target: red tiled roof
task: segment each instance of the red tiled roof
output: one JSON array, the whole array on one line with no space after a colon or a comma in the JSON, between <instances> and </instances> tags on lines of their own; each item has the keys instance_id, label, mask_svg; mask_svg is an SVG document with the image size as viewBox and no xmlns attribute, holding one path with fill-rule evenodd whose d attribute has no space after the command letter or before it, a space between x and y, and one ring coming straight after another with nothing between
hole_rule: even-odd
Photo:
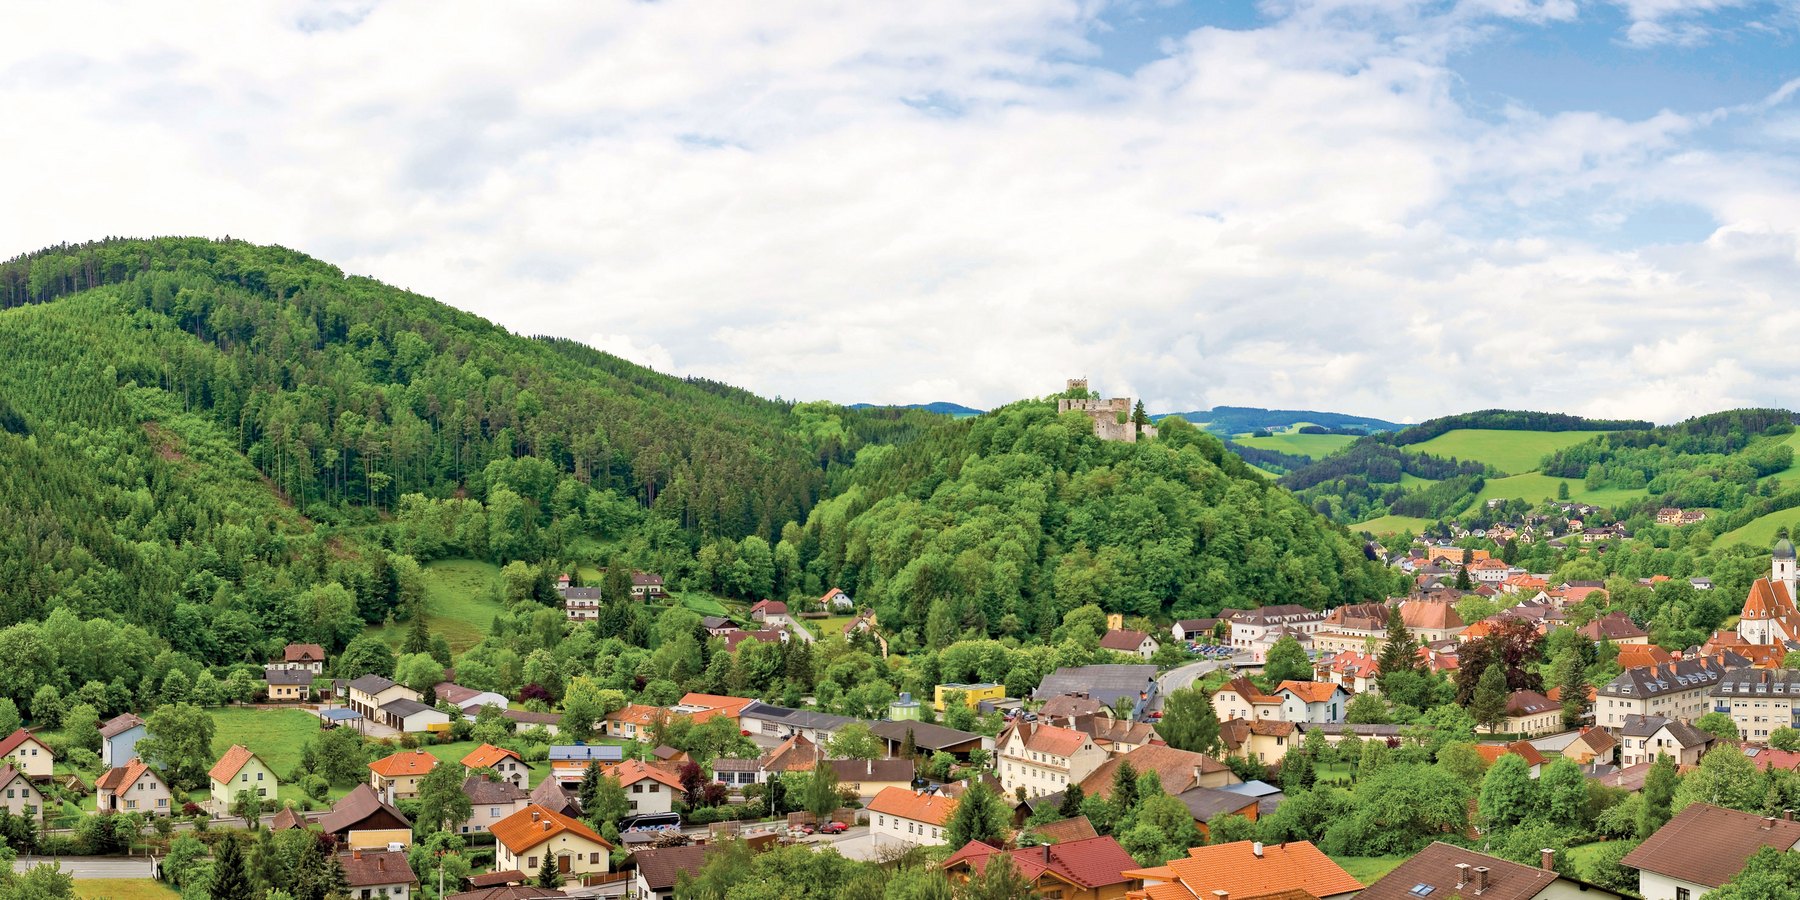
<instances>
[{"instance_id":1,"label":"red tiled roof","mask_svg":"<svg viewBox=\"0 0 1800 900\"><path fill-rule=\"evenodd\" d=\"M1800 824L1777 818L1769 818L1695 802L1685 808L1622 859L1621 864L1671 878L1711 887L1721 886L1742 870L1751 855L1764 846L1785 850L1800 842Z\"/></svg>"},{"instance_id":2,"label":"red tiled roof","mask_svg":"<svg viewBox=\"0 0 1800 900\"><path fill-rule=\"evenodd\" d=\"M643 780L654 780L677 790L682 788L680 778L661 768L649 765L639 760L629 760L607 768L603 771L606 775L617 778L622 785L627 786Z\"/></svg>"},{"instance_id":3,"label":"red tiled roof","mask_svg":"<svg viewBox=\"0 0 1800 900\"><path fill-rule=\"evenodd\" d=\"M379 776L389 778L426 775L438 764L437 757L423 750L397 752L381 759L368 763L368 768Z\"/></svg>"},{"instance_id":4,"label":"red tiled roof","mask_svg":"<svg viewBox=\"0 0 1800 900\"><path fill-rule=\"evenodd\" d=\"M1145 632L1125 629L1109 629L1099 642L1101 648L1115 651L1133 653L1137 653L1148 636Z\"/></svg>"},{"instance_id":5,"label":"red tiled roof","mask_svg":"<svg viewBox=\"0 0 1800 900\"><path fill-rule=\"evenodd\" d=\"M957 805L957 799L936 793L918 792L902 787L887 787L877 794L868 805L868 811L933 825L941 826L947 824Z\"/></svg>"},{"instance_id":6,"label":"red tiled roof","mask_svg":"<svg viewBox=\"0 0 1800 900\"><path fill-rule=\"evenodd\" d=\"M522 757L515 751L485 743L462 758L461 763L469 768L486 768L494 766L509 757L522 762Z\"/></svg>"},{"instance_id":7,"label":"red tiled roof","mask_svg":"<svg viewBox=\"0 0 1800 900\"><path fill-rule=\"evenodd\" d=\"M38 744L48 752L48 746L25 729L21 728L16 730L5 738L0 740L0 756L7 756L28 740Z\"/></svg>"},{"instance_id":8,"label":"red tiled roof","mask_svg":"<svg viewBox=\"0 0 1800 900\"><path fill-rule=\"evenodd\" d=\"M154 774L141 760L133 759L127 765L111 769L95 782L96 789L120 792L134 784L147 772Z\"/></svg>"},{"instance_id":9,"label":"red tiled roof","mask_svg":"<svg viewBox=\"0 0 1800 900\"><path fill-rule=\"evenodd\" d=\"M322 662L325 658L325 652L321 645L313 644L296 643L285 645L284 650L284 662L310 662L315 661Z\"/></svg>"},{"instance_id":10,"label":"red tiled roof","mask_svg":"<svg viewBox=\"0 0 1800 900\"><path fill-rule=\"evenodd\" d=\"M1046 872L1081 888L1092 889L1130 882L1122 873L1137 866L1135 861L1110 835L1005 851L977 841L969 843L946 859L939 867L947 870L960 865L980 874L990 860L1003 852L1010 855L1016 868L1026 879L1034 882Z\"/></svg>"},{"instance_id":11,"label":"red tiled roof","mask_svg":"<svg viewBox=\"0 0 1800 900\"><path fill-rule=\"evenodd\" d=\"M208 772L209 779L221 783L229 782L251 759L256 758L254 753L241 745L232 745Z\"/></svg>"},{"instance_id":12,"label":"red tiled roof","mask_svg":"<svg viewBox=\"0 0 1800 900\"><path fill-rule=\"evenodd\" d=\"M1296 681L1291 680L1281 682L1276 692L1289 691L1303 701L1309 703L1326 702L1343 689L1338 685L1330 682Z\"/></svg>"},{"instance_id":13,"label":"red tiled roof","mask_svg":"<svg viewBox=\"0 0 1800 900\"><path fill-rule=\"evenodd\" d=\"M582 822L534 803L492 825L490 829L497 842L505 846L516 855L558 835L566 832L598 844L610 850L613 846Z\"/></svg>"},{"instance_id":14,"label":"red tiled roof","mask_svg":"<svg viewBox=\"0 0 1800 900\"><path fill-rule=\"evenodd\" d=\"M1166 867L1153 867L1167 870L1195 896L1211 896L1214 891L1224 890L1232 897L1248 897L1295 889L1323 898L1360 891L1364 886L1307 841L1271 844L1241 841L1190 849L1188 858L1171 860ZM1126 875L1135 875L1146 870L1126 870Z\"/></svg>"},{"instance_id":15,"label":"red tiled roof","mask_svg":"<svg viewBox=\"0 0 1800 900\"><path fill-rule=\"evenodd\" d=\"M1087 734L1073 729L1047 725L1035 725L1019 721L1010 727L1022 736L1026 749L1059 757L1069 757L1081 749L1090 739Z\"/></svg>"},{"instance_id":16,"label":"red tiled roof","mask_svg":"<svg viewBox=\"0 0 1800 900\"><path fill-rule=\"evenodd\" d=\"M1220 690L1228 690L1236 693L1248 702L1253 704L1270 703L1281 703L1280 698L1265 693L1246 677L1238 676L1223 685Z\"/></svg>"}]
</instances>

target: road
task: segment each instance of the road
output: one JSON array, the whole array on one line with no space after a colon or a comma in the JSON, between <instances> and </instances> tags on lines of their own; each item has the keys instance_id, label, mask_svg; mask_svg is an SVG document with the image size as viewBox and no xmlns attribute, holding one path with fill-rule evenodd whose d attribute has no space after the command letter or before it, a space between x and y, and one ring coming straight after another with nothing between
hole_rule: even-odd
<instances>
[{"instance_id":1,"label":"road","mask_svg":"<svg viewBox=\"0 0 1800 900\"><path fill-rule=\"evenodd\" d=\"M84 857L66 856L62 857L22 856L14 861L14 870L22 873L36 866L54 863L77 879L148 879L154 877L154 863L150 857Z\"/></svg>"},{"instance_id":2,"label":"road","mask_svg":"<svg viewBox=\"0 0 1800 900\"><path fill-rule=\"evenodd\" d=\"M1154 708L1161 709L1162 698L1174 691L1184 689L1219 668L1248 666L1252 661L1249 654L1244 653L1221 660L1203 660L1172 669L1160 676L1158 680L1158 697Z\"/></svg>"}]
</instances>

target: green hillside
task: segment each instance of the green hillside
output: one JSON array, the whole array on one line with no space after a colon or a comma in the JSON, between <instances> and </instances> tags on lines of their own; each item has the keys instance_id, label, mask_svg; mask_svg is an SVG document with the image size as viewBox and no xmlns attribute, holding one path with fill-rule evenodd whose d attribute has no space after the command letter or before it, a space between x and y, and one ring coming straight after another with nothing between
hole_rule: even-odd
<instances>
[{"instance_id":1,"label":"green hillside","mask_svg":"<svg viewBox=\"0 0 1800 900\"><path fill-rule=\"evenodd\" d=\"M1289 433L1236 437L1233 442L1243 445L1282 453L1319 458L1330 454L1354 441L1356 437L1345 435L1309 434Z\"/></svg>"},{"instance_id":2,"label":"green hillside","mask_svg":"<svg viewBox=\"0 0 1800 900\"><path fill-rule=\"evenodd\" d=\"M1776 511L1756 518L1749 523L1718 536L1714 541L1719 546L1739 544L1757 548L1766 548L1773 544L1779 529L1786 528L1790 534L1800 534L1800 509L1791 508Z\"/></svg>"},{"instance_id":3,"label":"green hillside","mask_svg":"<svg viewBox=\"0 0 1800 900\"><path fill-rule=\"evenodd\" d=\"M1565 447L1591 440L1597 433L1578 431L1517 431L1486 429L1455 429L1421 443L1411 445L1408 449L1437 456L1478 462L1491 466L1503 474L1521 474L1537 470L1545 456Z\"/></svg>"},{"instance_id":4,"label":"green hillside","mask_svg":"<svg viewBox=\"0 0 1800 900\"><path fill-rule=\"evenodd\" d=\"M1478 507L1490 499L1518 499L1534 504L1541 501L1558 499L1559 485L1567 484L1569 500L1607 508L1615 508L1648 497L1647 491L1618 488L1587 489L1581 481L1555 478L1536 472L1486 480L1471 509Z\"/></svg>"},{"instance_id":5,"label":"green hillside","mask_svg":"<svg viewBox=\"0 0 1800 900\"><path fill-rule=\"evenodd\" d=\"M1367 531L1379 537L1410 531L1415 534L1420 534L1432 524L1432 520L1426 518L1388 515L1355 524L1353 528L1358 531Z\"/></svg>"}]
</instances>

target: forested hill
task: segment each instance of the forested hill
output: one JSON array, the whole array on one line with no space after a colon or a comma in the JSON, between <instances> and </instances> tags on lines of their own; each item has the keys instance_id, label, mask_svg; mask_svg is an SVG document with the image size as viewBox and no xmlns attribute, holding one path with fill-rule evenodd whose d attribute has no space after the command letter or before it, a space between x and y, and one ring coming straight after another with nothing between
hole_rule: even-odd
<instances>
[{"instance_id":1,"label":"forested hill","mask_svg":"<svg viewBox=\"0 0 1800 900\"><path fill-rule=\"evenodd\" d=\"M894 632L912 631L926 646L937 647L962 635L1047 635L1065 612L1090 602L1111 611L1163 620L1267 603L1323 604L1381 597L1394 586L1385 572L1366 561L1358 543L1250 470L1217 439L1178 419L1164 420L1160 438L1135 444L1100 442L1082 414L1058 415L1051 401L1029 401L936 429L908 446L863 449L844 494L819 504L801 531L786 538L799 543L810 570L876 606L883 625Z\"/></svg>"}]
</instances>

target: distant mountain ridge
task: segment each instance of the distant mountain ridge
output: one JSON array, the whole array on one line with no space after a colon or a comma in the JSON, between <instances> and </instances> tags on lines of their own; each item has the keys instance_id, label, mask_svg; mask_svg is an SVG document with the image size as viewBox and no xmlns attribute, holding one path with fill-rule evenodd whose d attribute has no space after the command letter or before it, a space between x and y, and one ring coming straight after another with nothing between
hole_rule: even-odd
<instances>
[{"instance_id":1,"label":"distant mountain ridge","mask_svg":"<svg viewBox=\"0 0 1800 900\"><path fill-rule=\"evenodd\" d=\"M877 409L920 410L960 418L980 415L986 411L947 401L937 401L933 402L897 405L893 404L882 404L860 403L849 404L846 408L854 410Z\"/></svg>"},{"instance_id":2,"label":"distant mountain ridge","mask_svg":"<svg viewBox=\"0 0 1800 900\"><path fill-rule=\"evenodd\" d=\"M1207 410L1156 414L1153 419L1173 415L1202 426L1208 431L1226 436L1264 430L1268 428L1285 428L1301 423L1308 423L1334 429L1352 427L1375 431L1397 431L1410 426L1406 423L1398 423L1377 418L1313 410L1280 410L1251 407L1220 406Z\"/></svg>"}]
</instances>

